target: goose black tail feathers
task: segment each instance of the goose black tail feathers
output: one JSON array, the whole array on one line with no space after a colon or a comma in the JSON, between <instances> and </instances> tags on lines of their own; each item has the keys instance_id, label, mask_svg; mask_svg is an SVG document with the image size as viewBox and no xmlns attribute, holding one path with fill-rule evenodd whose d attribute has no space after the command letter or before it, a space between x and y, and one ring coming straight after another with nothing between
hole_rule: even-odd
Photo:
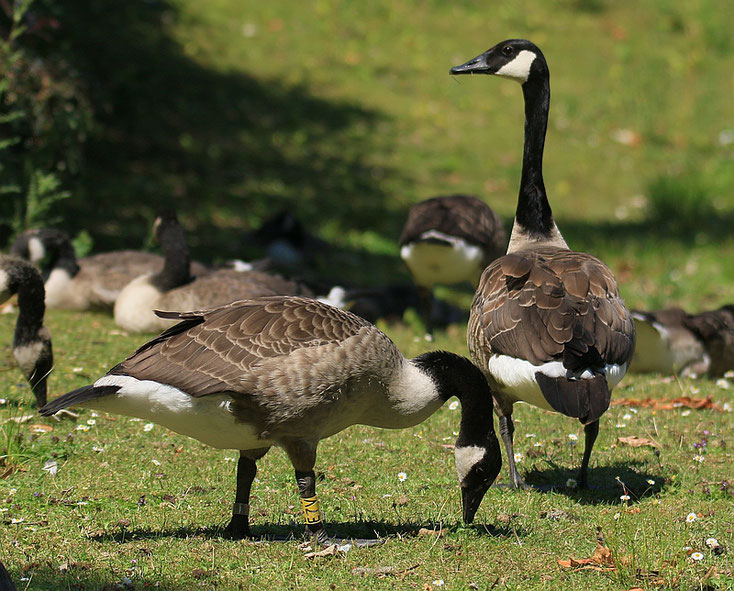
<instances>
[{"instance_id":1,"label":"goose black tail feathers","mask_svg":"<svg viewBox=\"0 0 734 591\"><path fill-rule=\"evenodd\" d=\"M119 390L121 386L111 385L99 386L87 385L67 393L53 400L42 407L38 412L44 416L50 416L65 408L79 404L95 398L113 394Z\"/></svg>"},{"instance_id":2,"label":"goose black tail feathers","mask_svg":"<svg viewBox=\"0 0 734 591\"><path fill-rule=\"evenodd\" d=\"M574 380L563 378L553 378L538 372L535 375L538 384L545 398L553 409L567 416L578 419L585 425L596 421L609 407L611 396L604 374L598 375L590 379L582 379Z\"/></svg>"}]
</instances>

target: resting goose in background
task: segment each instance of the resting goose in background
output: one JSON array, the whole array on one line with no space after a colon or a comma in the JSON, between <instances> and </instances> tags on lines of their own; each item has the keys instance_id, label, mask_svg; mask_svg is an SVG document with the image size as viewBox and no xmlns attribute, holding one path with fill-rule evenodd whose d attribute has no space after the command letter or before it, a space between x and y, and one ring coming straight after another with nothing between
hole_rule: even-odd
<instances>
[{"instance_id":1,"label":"resting goose in background","mask_svg":"<svg viewBox=\"0 0 734 591\"><path fill-rule=\"evenodd\" d=\"M427 333L431 335L433 331L433 287L438 284L450 285L468 282L475 288L483 270L491 261L505 253L507 237L498 215L483 201L475 197L458 194L431 198L415 204L410 210L399 240L400 255L408 268L419 291L421 313Z\"/></svg>"},{"instance_id":2,"label":"resting goose in background","mask_svg":"<svg viewBox=\"0 0 734 591\"><path fill-rule=\"evenodd\" d=\"M580 486L586 486L589 458L599 429L599 417L608 409L612 390L625 374L634 349L635 335L633 322L619 295L614 275L602 262L588 254L569 250L554 221L542 179L542 159L550 99L549 72L543 53L527 40L507 40L464 64L451 69L451 74L485 73L510 78L521 82L525 101L525 135L522 174L517 208L507 254L491 263L483 274L471 308L467 339L472 358L485 373L492 389L502 437L507 451L512 486L523 485L514 461L512 409L515 402L522 401L578 419L585 425L585 449L578 481Z\"/></svg>"},{"instance_id":3,"label":"resting goose in background","mask_svg":"<svg viewBox=\"0 0 734 591\"><path fill-rule=\"evenodd\" d=\"M271 297L230 303L217 308L195 312L160 314L182 321L143 346L93 384L71 392L49 403L39 411L47 416L74 405L146 419L215 447L240 450L235 503L228 533L236 538L249 535L249 497L257 462L274 444L283 448L291 460L302 500L307 531L328 543L316 500L314 467L318 442L356 423L388 428L406 428L424 421L454 394L463 403L460 430L454 451L461 488L464 521L470 524L484 495L500 470L501 456L493 425L491 394L483 374L467 359L448 352L429 352L407 361L385 334L360 317L310 298Z\"/></svg>"},{"instance_id":4,"label":"resting goose in background","mask_svg":"<svg viewBox=\"0 0 734 591\"><path fill-rule=\"evenodd\" d=\"M154 253L132 250L124 250L101 253L77 259L71 240L66 232L51 228L29 230L18 236L11 247L11 254L27 259L40 266L45 285L47 307L54 309L85 310L90 309L112 309L120 290L134 278L157 269L163 264L163 257ZM195 264L194 272L198 274L206 272L204 265Z\"/></svg>"},{"instance_id":5,"label":"resting goose in background","mask_svg":"<svg viewBox=\"0 0 734 591\"><path fill-rule=\"evenodd\" d=\"M115 303L113 314L116 323L125 330L132 332L159 332L175 324L171 319L157 316L153 310L168 310L183 311L207 308L243 299L274 295L294 295L313 296L308 287L281 277L258 271L238 271L231 269L220 269L195 278L189 273L190 257L183 228L174 214L167 214L158 217L154 225L154 239L160 243L164 256L162 268L156 273L149 273L136 278L122 289Z\"/></svg>"},{"instance_id":6,"label":"resting goose in background","mask_svg":"<svg viewBox=\"0 0 734 591\"><path fill-rule=\"evenodd\" d=\"M53 358L51 338L49 331L43 325L45 309L44 298L44 285L38 270L29 262L21 258L10 256L0 256L0 305L17 292L19 311L13 338L13 353L16 361L29 383L39 406L46 404L47 394L47 378L53 367Z\"/></svg>"},{"instance_id":7,"label":"resting goose in background","mask_svg":"<svg viewBox=\"0 0 734 591\"><path fill-rule=\"evenodd\" d=\"M637 334L637 342L630 368L632 372L654 372L670 375L675 373L683 376L706 375L718 377L734 369L734 305L727 305L717 309L690 315L680 308L672 308L648 312L636 310L632 311Z\"/></svg>"}]
</instances>

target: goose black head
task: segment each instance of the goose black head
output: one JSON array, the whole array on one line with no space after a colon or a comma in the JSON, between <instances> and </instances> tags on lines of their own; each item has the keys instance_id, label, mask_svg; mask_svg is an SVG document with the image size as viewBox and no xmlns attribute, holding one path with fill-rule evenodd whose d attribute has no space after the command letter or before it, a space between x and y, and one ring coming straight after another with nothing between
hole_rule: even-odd
<instances>
[{"instance_id":1,"label":"goose black head","mask_svg":"<svg viewBox=\"0 0 734 591\"><path fill-rule=\"evenodd\" d=\"M501 76L516 80L522 84L528 81L534 72L547 74L547 67L544 56L538 47L528 40L518 39L512 39L501 42L480 55L461 65L451 68L450 74L455 75L480 73Z\"/></svg>"}]
</instances>

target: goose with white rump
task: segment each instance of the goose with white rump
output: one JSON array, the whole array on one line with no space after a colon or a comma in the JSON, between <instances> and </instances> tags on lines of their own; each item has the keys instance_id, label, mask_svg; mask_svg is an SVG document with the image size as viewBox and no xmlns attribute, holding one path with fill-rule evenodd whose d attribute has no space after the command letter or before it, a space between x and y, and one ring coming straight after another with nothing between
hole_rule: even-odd
<instances>
[{"instance_id":1,"label":"goose with white rump","mask_svg":"<svg viewBox=\"0 0 734 591\"><path fill-rule=\"evenodd\" d=\"M460 483L464 522L471 523L484 495L500 471L501 455L492 420L492 396L484 376L467 358L443 351L428 352L408 361L387 336L370 323L353 314L312 299L284 296L244 300L204 311L161 314L181 322L147 343L93 384L63 395L39 410L46 417L72 405L142 418L215 447L240 450L235 501L227 533L235 538L249 535L250 490L257 471L256 462L273 446L283 447L293 465L308 532L325 544L330 541L323 524L316 495L314 467L318 442L356 423L394 429L410 427L424 421L454 394L461 400L462 414L454 453Z\"/></svg>"},{"instance_id":2,"label":"goose with white rump","mask_svg":"<svg viewBox=\"0 0 734 591\"><path fill-rule=\"evenodd\" d=\"M484 268L493 260L505 253L507 238L499 216L485 202L474 196L456 194L430 198L417 203L410 209L399 240L400 254L418 288L420 311L428 336L433 334L433 288L437 285L454 285L469 282L475 289Z\"/></svg>"},{"instance_id":3,"label":"goose with white rump","mask_svg":"<svg viewBox=\"0 0 734 591\"><path fill-rule=\"evenodd\" d=\"M0 256L0 305L14 294L18 294L18 312L13 341L13 352L15 360L29 382L38 406L46 405L47 393L47 378L53 367L53 353L50 333L43 323L45 311L44 294L44 284L38 271L29 261L13 256Z\"/></svg>"},{"instance_id":4,"label":"goose with white rump","mask_svg":"<svg viewBox=\"0 0 734 591\"><path fill-rule=\"evenodd\" d=\"M126 331L156 333L169 327L175 322L168 318L157 316L153 310L191 310L207 308L243 299L273 295L313 295L307 286L278 276L255 270L239 271L232 269L218 269L207 274L195 277L190 272L190 255L183 228L174 213L167 213L158 217L154 224L154 238L160 243L164 256L163 264L157 272L144 274L124 286L115 303L113 313L116 324Z\"/></svg>"},{"instance_id":5,"label":"goose with white rump","mask_svg":"<svg viewBox=\"0 0 734 591\"><path fill-rule=\"evenodd\" d=\"M490 74L515 80L522 85L525 107L525 132L522 172L516 214L506 255L496 260L485 269L471 307L467 338L472 358L486 375L493 392L500 430L507 452L512 487L524 486L514 460L512 411L515 402L522 401L578 419L585 425L585 448L578 480L579 486L586 486L590 455L599 430L599 418L608 408L612 391L625 374L634 350L635 330L631 316L619 295L616 280L607 266L592 255L570 250L555 223L543 183L542 160L550 100L549 69L540 48L526 40L514 39L500 43L464 64L451 69L451 74Z\"/></svg>"}]
</instances>

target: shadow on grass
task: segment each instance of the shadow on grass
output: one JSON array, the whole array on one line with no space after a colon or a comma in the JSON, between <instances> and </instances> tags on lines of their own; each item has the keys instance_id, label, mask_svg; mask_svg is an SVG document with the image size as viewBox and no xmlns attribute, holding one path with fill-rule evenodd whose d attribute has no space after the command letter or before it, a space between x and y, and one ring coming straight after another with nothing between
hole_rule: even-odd
<instances>
[{"instance_id":1,"label":"shadow on grass","mask_svg":"<svg viewBox=\"0 0 734 591\"><path fill-rule=\"evenodd\" d=\"M85 161L74 196L62 203L66 227L72 234L84 229L93 234L95 250L142 245L150 232L150 223L159 209L174 207L186 225L197 229L190 239L193 252L205 250L223 257L243 256L238 245L240 232L285 206L308 221L321 220L326 210L330 221L352 228L383 228L392 221L384 212L390 207L380 185L394 171L372 168L365 157L381 148L375 145L383 136L374 129L385 117L358 104L320 98L304 85L287 85L278 79L278 70L265 78L207 67L192 59L168 31L173 30L179 17L176 5L165 1L109 3L103 0L72 0L59 9L58 44L85 79L97 125L86 146ZM243 42L242 59L247 58Z\"/></svg>"},{"instance_id":2,"label":"shadow on grass","mask_svg":"<svg viewBox=\"0 0 734 591\"><path fill-rule=\"evenodd\" d=\"M432 536L431 530L437 533L446 529L450 532L468 529L479 535L488 535L493 537L512 538L525 536L526 532L513 528L499 527L493 524L482 524L476 523L469 526L455 526L442 529L439 524L395 523L380 521L357 521L341 523L326 522L327 530L332 537L340 541L348 542L352 540L383 540L413 538L422 535ZM93 536L92 540L102 543L107 542L125 543L144 540L169 538L186 539L194 538L227 540L223 526L210 527L183 527L172 529L153 530L147 528L104 533ZM305 540L303 526L279 525L252 526L252 536L246 540L255 543L278 543Z\"/></svg>"},{"instance_id":3,"label":"shadow on grass","mask_svg":"<svg viewBox=\"0 0 734 591\"><path fill-rule=\"evenodd\" d=\"M547 459L548 469L534 469L527 471L524 475L525 482L540 493L552 492L565 495L584 505L611 504L618 504L622 495L626 494L631 497L626 503L633 504L645 498L652 497L660 493L663 489L664 475L648 472L650 464L641 460L596 467L589 470L589 485L587 489L570 488L565 485L568 480L577 478L578 472L576 468L572 469L560 466ZM651 485L648 480L655 483Z\"/></svg>"}]
</instances>

